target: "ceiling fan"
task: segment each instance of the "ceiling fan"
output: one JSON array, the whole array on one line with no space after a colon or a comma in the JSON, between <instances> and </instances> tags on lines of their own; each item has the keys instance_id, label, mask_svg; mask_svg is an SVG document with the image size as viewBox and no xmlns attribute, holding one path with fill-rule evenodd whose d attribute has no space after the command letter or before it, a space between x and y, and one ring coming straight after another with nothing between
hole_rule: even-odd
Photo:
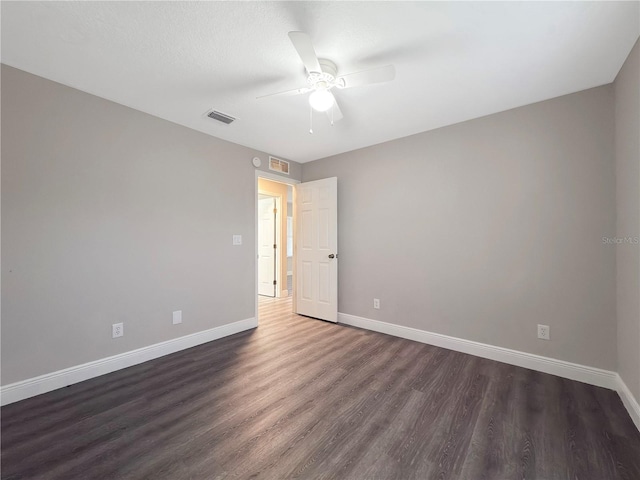
<instances>
[{"instance_id":1,"label":"ceiling fan","mask_svg":"<svg viewBox=\"0 0 640 480\"><path fill-rule=\"evenodd\" d=\"M261 98L276 96L284 96L304 94L311 92L309 96L309 103L312 109L321 112L327 112L332 125L343 117L335 97L331 91L334 88L343 89L390 81L395 78L395 69L393 65L388 65L340 76L337 75L337 68L334 62L327 59L319 59L316 54L310 37L306 33L295 31L287 33L308 73L307 85L292 90L256 97ZM314 133L311 127L310 133Z\"/></svg>"}]
</instances>

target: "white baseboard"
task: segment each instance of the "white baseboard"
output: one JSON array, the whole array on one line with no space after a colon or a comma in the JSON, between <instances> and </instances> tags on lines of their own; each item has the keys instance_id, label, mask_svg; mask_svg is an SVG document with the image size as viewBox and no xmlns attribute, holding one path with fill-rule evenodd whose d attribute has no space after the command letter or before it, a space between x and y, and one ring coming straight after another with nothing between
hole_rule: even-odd
<instances>
[{"instance_id":1,"label":"white baseboard","mask_svg":"<svg viewBox=\"0 0 640 480\"><path fill-rule=\"evenodd\" d=\"M403 326L388 323L347 314L338 313L338 322L415 341L440 347L538 371L610 389L617 390L618 382L618 376L616 372L591 367L523 352L463 339Z\"/></svg>"},{"instance_id":2,"label":"white baseboard","mask_svg":"<svg viewBox=\"0 0 640 480\"><path fill-rule=\"evenodd\" d=\"M617 382L618 384L616 389L623 403L630 415L634 423L640 432L640 405L631 392L625 383L619 375L617 375Z\"/></svg>"},{"instance_id":3,"label":"white baseboard","mask_svg":"<svg viewBox=\"0 0 640 480\"><path fill-rule=\"evenodd\" d=\"M249 318L200 332L195 333L120 354L32 378L0 387L0 405L5 405L112 372L221 338L253 328L258 327L257 318Z\"/></svg>"},{"instance_id":4,"label":"white baseboard","mask_svg":"<svg viewBox=\"0 0 640 480\"><path fill-rule=\"evenodd\" d=\"M337 318L340 323L407 339L547 373L617 391L636 427L640 430L640 405L619 375L614 372L472 341L347 314L339 313ZM127 352L0 387L0 405L5 405L128 367L250 329L259 326L255 317L246 319Z\"/></svg>"},{"instance_id":5,"label":"white baseboard","mask_svg":"<svg viewBox=\"0 0 640 480\"><path fill-rule=\"evenodd\" d=\"M342 313L338 313L338 322L349 325L444 348L510 364L617 391L638 430L640 430L640 405L619 375L615 372L582 365L528 353L490 345L426 331Z\"/></svg>"}]
</instances>

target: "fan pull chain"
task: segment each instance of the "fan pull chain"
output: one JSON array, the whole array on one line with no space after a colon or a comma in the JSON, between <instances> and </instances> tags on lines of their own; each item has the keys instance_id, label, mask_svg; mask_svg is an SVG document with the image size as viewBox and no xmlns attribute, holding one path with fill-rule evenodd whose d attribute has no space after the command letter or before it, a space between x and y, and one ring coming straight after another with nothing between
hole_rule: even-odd
<instances>
[{"instance_id":1,"label":"fan pull chain","mask_svg":"<svg viewBox=\"0 0 640 480\"><path fill-rule=\"evenodd\" d=\"M335 103L335 99L334 101L331 108L331 120L330 125L333 126L334 124L334 119Z\"/></svg>"},{"instance_id":2,"label":"fan pull chain","mask_svg":"<svg viewBox=\"0 0 640 480\"><path fill-rule=\"evenodd\" d=\"M309 133L312 134L313 134L312 122L313 116L313 110L310 106L310 126Z\"/></svg>"}]
</instances>

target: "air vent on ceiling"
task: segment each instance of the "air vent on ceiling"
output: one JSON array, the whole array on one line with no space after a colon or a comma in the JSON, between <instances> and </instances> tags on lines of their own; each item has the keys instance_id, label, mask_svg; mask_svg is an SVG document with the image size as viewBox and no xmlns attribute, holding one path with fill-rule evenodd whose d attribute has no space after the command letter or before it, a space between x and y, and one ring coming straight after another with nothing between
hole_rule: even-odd
<instances>
[{"instance_id":1,"label":"air vent on ceiling","mask_svg":"<svg viewBox=\"0 0 640 480\"><path fill-rule=\"evenodd\" d=\"M269 170L275 171L289 175L289 162L270 156L269 159Z\"/></svg>"},{"instance_id":2,"label":"air vent on ceiling","mask_svg":"<svg viewBox=\"0 0 640 480\"><path fill-rule=\"evenodd\" d=\"M233 117L218 111L213 110L207 114L208 117L226 124L230 124L237 119Z\"/></svg>"}]
</instances>

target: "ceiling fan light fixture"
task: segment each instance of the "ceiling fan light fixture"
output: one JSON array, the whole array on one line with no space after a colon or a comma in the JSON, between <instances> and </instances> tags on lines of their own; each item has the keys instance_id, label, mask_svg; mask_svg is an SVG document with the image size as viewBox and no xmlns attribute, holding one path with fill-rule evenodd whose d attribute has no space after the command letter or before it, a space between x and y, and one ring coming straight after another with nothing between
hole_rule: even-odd
<instances>
[{"instance_id":1,"label":"ceiling fan light fixture","mask_svg":"<svg viewBox=\"0 0 640 480\"><path fill-rule=\"evenodd\" d=\"M313 92L309 97L309 103L311 107L315 110L320 112L324 112L328 110L333 106L334 102L334 97L328 90L324 89L318 89Z\"/></svg>"},{"instance_id":2,"label":"ceiling fan light fixture","mask_svg":"<svg viewBox=\"0 0 640 480\"><path fill-rule=\"evenodd\" d=\"M395 69L393 65L388 65L338 76L338 70L336 64L330 60L317 57L311 38L305 33L297 31L289 32L289 37L307 73L306 85L295 89L269 95L264 95L257 98L276 96L298 95L310 93L308 100L310 105L309 111L310 123L313 118L313 111L324 112L328 113L331 124L344 118L337 100L331 92L333 88L344 89L391 81L395 78ZM310 128L310 134L314 129Z\"/></svg>"}]
</instances>

